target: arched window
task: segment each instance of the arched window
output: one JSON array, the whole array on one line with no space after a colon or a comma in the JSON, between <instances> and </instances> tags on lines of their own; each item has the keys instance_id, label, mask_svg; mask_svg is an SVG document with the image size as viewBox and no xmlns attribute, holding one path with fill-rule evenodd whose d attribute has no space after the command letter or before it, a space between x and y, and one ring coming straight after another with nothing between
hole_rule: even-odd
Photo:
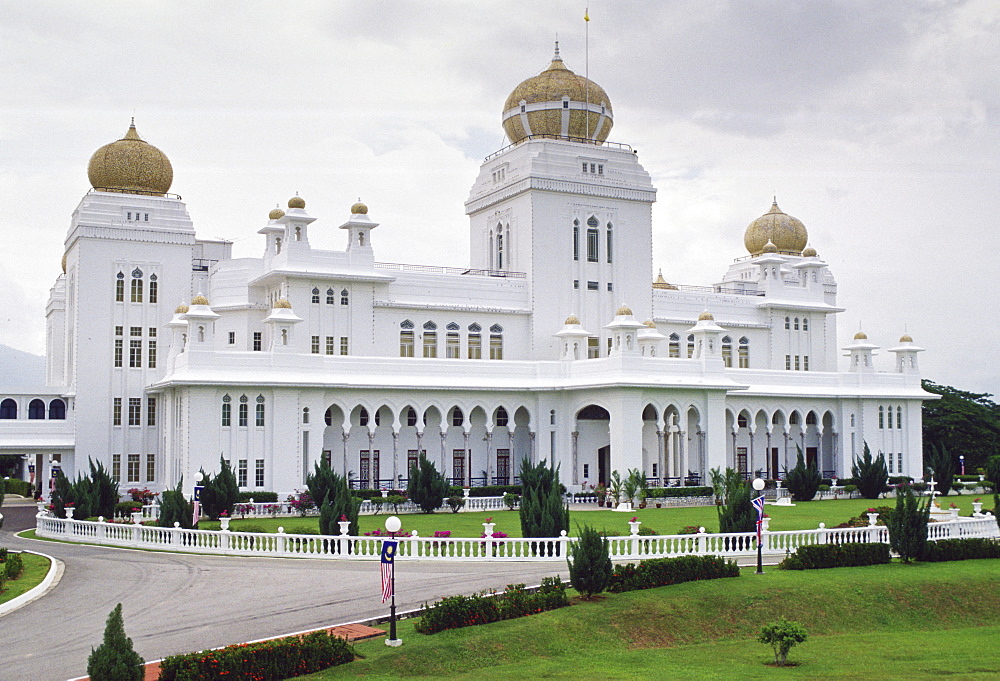
<instances>
[{"instance_id":1,"label":"arched window","mask_svg":"<svg viewBox=\"0 0 1000 681\"><path fill-rule=\"evenodd\" d=\"M222 406L221 425L224 427L231 427L231 398L228 394L223 396L222 401Z\"/></svg>"},{"instance_id":2,"label":"arched window","mask_svg":"<svg viewBox=\"0 0 1000 681\"><path fill-rule=\"evenodd\" d=\"M16 401L10 398L7 398L0 402L0 419L8 420L9 419L16 419L18 410Z\"/></svg>"},{"instance_id":3,"label":"arched window","mask_svg":"<svg viewBox=\"0 0 1000 681\"><path fill-rule=\"evenodd\" d=\"M452 419L451 417L452 426L459 427L463 426L464 420L464 416L461 408L455 407L452 412Z\"/></svg>"},{"instance_id":4,"label":"arched window","mask_svg":"<svg viewBox=\"0 0 1000 681\"><path fill-rule=\"evenodd\" d=\"M325 412L324 417L324 422L326 426L332 426L332 408L328 408Z\"/></svg>"},{"instance_id":5,"label":"arched window","mask_svg":"<svg viewBox=\"0 0 1000 681\"><path fill-rule=\"evenodd\" d=\"M799 330L800 326L799 325L799 318L795 317L793 321L793 329L795 330Z\"/></svg>"},{"instance_id":6,"label":"arched window","mask_svg":"<svg viewBox=\"0 0 1000 681\"><path fill-rule=\"evenodd\" d=\"M246 395L242 395L239 400L238 419L238 427L248 427L248 399Z\"/></svg>"},{"instance_id":7,"label":"arched window","mask_svg":"<svg viewBox=\"0 0 1000 681\"><path fill-rule=\"evenodd\" d=\"M400 357L414 357L414 332L411 330L402 329L400 332L400 339L399 343L400 351Z\"/></svg>"},{"instance_id":8,"label":"arched window","mask_svg":"<svg viewBox=\"0 0 1000 681\"><path fill-rule=\"evenodd\" d=\"M809 412L806 417L806 425L817 425L817 418L815 412Z\"/></svg>"},{"instance_id":9,"label":"arched window","mask_svg":"<svg viewBox=\"0 0 1000 681\"><path fill-rule=\"evenodd\" d=\"M28 418L34 420L45 419L45 403L40 399L34 399L29 403Z\"/></svg>"},{"instance_id":10,"label":"arched window","mask_svg":"<svg viewBox=\"0 0 1000 681\"><path fill-rule=\"evenodd\" d=\"M689 334L687 337L687 358L693 358L694 356L695 343L693 334Z\"/></svg>"},{"instance_id":11,"label":"arched window","mask_svg":"<svg viewBox=\"0 0 1000 681\"><path fill-rule=\"evenodd\" d=\"M349 295L347 289L342 289L341 294L340 292L341 298L340 304L343 306L349 305Z\"/></svg>"},{"instance_id":12,"label":"arched window","mask_svg":"<svg viewBox=\"0 0 1000 681\"><path fill-rule=\"evenodd\" d=\"M579 221L574 219L573 226L573 257L574 261L579 261Z\"/></svg>"},{"instance_id":13,"label":"arched window","mask_svg":"<svg viewBox=\"0 0 1000 681\"><path fill-rule=\"evenodd\" d=\"M883 430L884 426L884 407L879 405L878 416L878 423L879 423L878 427Z\"/></svg>"},{"instance_id":14,"label":"arched window","mask_svg":"<svg viewBox=\"0 0 1000 681\"><path fill-rule=\"evenodd\" d=\"M303 424L309 424L310 420L310 411L309 407L304 407L302 411L302 420Z\"/></svg>"},{"instance_id":15,"label":"arched window","mask_svg":"<svg viewBox=\"0 0 1000 681\"><path fill-rule=\"evenodd\" d=\"M314 305L320 303L320 291L318 287L314 287L311 292L311 301Z\"/></svg>"},{"instance_id":16,"label":"arched window","mask_svg":"<svg viewBox=\"0 0 1000 681\"><path fill-rule=\"evenodd\" d=\"M722 356L725 367L730 368L732 367L732 339L728 336L724 336L722 339Z\"/></svg>"},{"instance_id":17,"label":"arched window","mask_svg":"<svg viewBox=\"0 0 1000 681\"><path fill-rule=\"evenodd\" d=\"M50 401L49 406L49 420L65 420L66 408L65 402L61 399L57 398Z\"/></svg>"},{"instance_id":18,"label":"arched window","mask_svg":"<svg viewBox=\"0 0 1000 681\"><path fill-rule=\"evenodd\" d=\"M803 318L802 319L802 330L804 331L808 331L809 329L809 319L805 317Z\"/></svg>"},{"instance_id":19,"label":"arched window","mask_svg":"<svg viewBox=\"0 0 1000 681\"><path fill-rule=\"evenodd\" d=\"M150 281L148 291L148 301L150 304L154 304L158 302L158 283L156 274L150 274Z\"/></svg>"},{"instance_id":20,"label":"arched window","mask_svg":"<svg viewBox=\"0 0 1000 681\"><path fill-rule=\"evenodd\" d=\"M502 335L503 329L499 324L495 324L490 327L490 360L503 360L503 337Z\"/></svg>"},{"instance_id":21,"label":"arched window","mask_svg":"<svg viewBox=\"0 0 1000 681\"><path fill-rule=\"evenodd\" d=\"M495 269L502 270L504 267L504 234L502 225L498 224L496 229L495 246Z\"/></svg>"},{"instance_id":22,"label":"arched window","mask_svg":"<svg viewBox=\"0 0 1000 681\"><path fill-rule=\"evenodd\" d=\"M369 421L369 416L368 412L366 408L362 407L359 413L359 426L367 426Z\"/></svg>"},{"instance_id":23,"label":"arched window","mask_svg":"<svg viewBox=\"0 0 1000 681\"><path fill-rule=\"evenodd\" d=\"M668 356L672 358L680 358L680 348L679 337L677 333L672 333L669 337L669 343Z\"/></svg>"},{"instance_id":24,"label":"arched window","mask_svg":"<svg viewBox=\"0 0 1000 681\"><path fill-rule=\"evenodd\" d=\"M417 414L415 410L410 406L407 410L407 416L406 414L407 422L407 426L417 426Z\"/></svg>"},{"instance_id":25,"label":"arched window","mask_svg":"<svg viewBox=\"0 0 1000 681\"><path fill-rule=\"evenodd\" d=\"M265 398L260 395L256 398L255 419L255 427L263 427L265 424Z\"/></svg>"},{"instance_id":26,"label":"arched window","mask_svg":"<svg viewBox=\"0 0 1000 681\"><path fill-rule=\"evenodd\" d=\"M749 341L747 337L741 337L739 341L738 356L738 368L749 368Z\"/></svg>"},{"instance_id":27,"label":"arched window","mask_svg":"<svg viewBox=\"0 0 1000 681\"><path fill-rule=\"evenodd\" d=\"M332 288L328 288L326 292L326 305L335 305L335 292Z\"/></svg>"},{"instance_id":28,"label":"arched window","mask_svg":"<svg viewBox=\"0 0 1000 681\"><path fill-rule=\"evenodd\" d=\"M423 342L422 353L423 357L432 358L437 358L437 336L436 332L437 326L433 321L428 321L423 324L424 333L423 334Z\"/></svg>"},{"instance_id":29,"label":"arched window","mask_svg":"<svg viewBox=\"0 0 1000 681\"><path fill-rule=\"evenodd\" d=\"M143 302L143 289L142 272L138 267L132 271L131 294L131 302L135 303L139 303Z\"/></svg>"},{"instance_id":30,"label":"arched window","mask_svg":"<svg viewBox=\"0 0 1000 681\"><path fill-rule=\"evenodd\" d=\"M901 407L897 407L897 416L896 425L897 429L901 429L902 427L902 416Z\"/></svg>"},{"instance_id":31,"label":"arched window","mask_svg":"<svg viewBox=\"0 0 1000 681\"><path fill-rule=\"evenodd\" d=\"M613 263L613 225L609 222L606 227L606 255L607 263Z\"/></svg>"},{"instance_id":32,"label":"arched window","mask_svg":"<svg viewBox=\"0 0 1000 681\"><path fill-rule=\"evenodd\" d=\"M739 413L737 420L737 424L739 428L748 428L748 421L746 415L743 413Z\"/></svg>"},{"instance_id":33,"label":"arched window","mask_svg":"<svg viewBox=\"0 0 1000 681\"><path fill-rule=\"evenodd\" d=\"M120 272L116 274L115 293L115 302L124 302L124 293L125 289L124 282L124 274Z\"/></svg>"},{"instance_id":34,"label":"arched window","mask_svg":"<svg viewBox=\"0 0 1000 681\"><path fill-rule=\"evenodd\" d=\"M790 328L790 317L786 316L784 320L784 328L787 330L791 329Z\"/></svg>"},{"instance_id":35,"label":"arched window","mask_svg":"<svg viewBox=\"0 0 1000 681\"><path fill-rule=\"evenodd\" d=\"M893 429L893 409L890 405L887 410L887 425L888 429Z\"/></svg>"},{"instance_id":36,"label":"arched window","mask_svg":"<svg viewBox=\"0 0 1000 681\"><path fill-rule=\"evenodd\" d=\"M798 412L792 412L789 417L789 425L799 425L799 416Z\"/></svg>"},{"instance_id":37,"label":"arched window","mask_svg":"<svg viewBox=\"0 0 1000 681\"><path fill-rule=\"evenodd\" d=\"M495 415L495 425L501 427L507 426L509 421L508 414L503 406L497 408Z\"/></svg>"},{"instance_id":38,"label":"arched window","mask_svg":"<svg viewBox=\"0 0 1000 681\"><path fill-rule=\"evenodd\" d=\"M591 216L587 222L588 226L587 235L587 262L598 262L599 258L599 232L598 227L599 223L595 217Z\"/></svg>"}]
</instances>

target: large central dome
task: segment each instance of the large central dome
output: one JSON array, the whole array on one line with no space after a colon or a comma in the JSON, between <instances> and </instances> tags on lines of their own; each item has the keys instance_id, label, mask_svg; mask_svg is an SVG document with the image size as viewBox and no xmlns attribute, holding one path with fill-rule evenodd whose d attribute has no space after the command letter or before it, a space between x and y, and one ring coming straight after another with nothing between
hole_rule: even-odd
<instances>
[{"instance_id":1,"label":"large central dome","mask_svg":"<svg viewBox=\"0 0 1000 681\"><path fill-rule=\"evenodd\" d=\"M610 100L601 86L567 69L560 56L557 43L554 57L549 67L538 75L524 81L516 87L507 99L502 116L503 126L509 140L513 143L528 137L549 137L601 144L607 139L613 124L613 114Z\"/></svg>"},{"instance_id":2,"label":"large central dome","mask_svg":"<svg viewBox=\"0 0 1000 681\"><path fill-rule=\"evenodd\" d=\"M781 211L775 200L769 211L749 224L745 231L744 240L747 250L753 255L759 255L763 253L769 241L775 247L777 252L796 254L801 253L808 243L808 233L804 225L800 220Z\"/></svg>"},{"instance_id":3,"label":"large central dome","mask_svg":"<svg viewBox=\"0 0 1000 681\"><path fill-rule=\"evenodd\" d=\"M88 176L92 187L100 191L162 195L170 189L173 177L172 165L165 154L139 137L133 121L124 137L100 148L92 155L88 167Z\"/></svg>"}]
</instances>

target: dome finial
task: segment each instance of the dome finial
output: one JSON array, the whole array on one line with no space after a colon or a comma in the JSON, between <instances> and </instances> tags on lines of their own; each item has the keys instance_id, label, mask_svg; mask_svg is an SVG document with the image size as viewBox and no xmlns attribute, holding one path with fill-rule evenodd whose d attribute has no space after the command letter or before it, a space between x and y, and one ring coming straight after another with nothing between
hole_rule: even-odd
<instances>
[{"instance_id":1,"label":"dome finial","mask_svg":"<svg viewBox=\"0 0 1000 681\"><path fill-rule=\"evenodd\" d=\"M561 59L559 47L558 33L556 34L555 47L554 52L553 61L562 61Z\"/></svg>"}]
</instances>

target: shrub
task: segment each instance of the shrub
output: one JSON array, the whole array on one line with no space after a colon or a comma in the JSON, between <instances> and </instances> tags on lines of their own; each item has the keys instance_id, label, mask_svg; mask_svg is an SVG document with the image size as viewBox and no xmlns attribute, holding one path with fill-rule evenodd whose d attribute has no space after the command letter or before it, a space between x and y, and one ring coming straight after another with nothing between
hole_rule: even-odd
<instances>
[{"instance_id":1,"label":"shrub","mask_svg":"<svg viewBox=\"0 0 1000 681\"><path fill-rule=\"evenodd\" d=\"M112 478L110 474L99 460L96 464L88 457L90 472L90 494L92 501L89 515L97 515L112 518L119 498L118 481Z\"/></svg>"},{"instance_id":2,"label":"shrub","mask_svg":"<svg viewBox=\"0 0 1000 681\"><path fill-rule=\"evenodd\" d=\"M23 571L23 561L20 553L8 553L3 563L3 575L6 580L15 580L19 578Z\"/></svg>"},{"instance_id":3,"label":"shrub","mask_svg":"<svg viewBox=\"0 0 1000 681\"><path fill-rule=\"evenodd\" d=\"M183 479L182 477L174 490L165 490L161 496L159 515L157 525L161 527L173 527L176 521L182 529L190 529L194 526L193 515L194 511L193 504L185 499L182 491Z\"/></svg>"},{"instance_id":4,"label":"shrub","mask_svg":"<svg viewBox=\"0 0 1000 681\"><path fill-rule=\"evenodd\" d=\"M943 443L939 448L930 442L924 458L925 465L929 470L937 483L936 489L943 496L947 496L953 487L956 468L955 462Z\"/></svg>"},{"instance_id":5,"label":"shrub","mask_svg":"<svg viewBox=\"0 0 1000 681\"><path fill-rule=\"evenodd\" d=\"M808 545L799 547L795 553L786 558L779 564L779 568L790 570L823 569L827 568L864 566L890 563L891 558L889 546L881 543L847 543L834 545Z\"/></svg>"},{"instance_id":6,"label":"shrub","mask_svg":"<svg viewBox=\"0 0 1000 681\"><path fill-rule=\"evenodd\" d=\"M92 651L88 659L87 672L92 681L142 681L145 673L144 660L134 651L131 639L126 636L124 629L121 603L119 603L110 614L107 621L102 644Z\"/></svg>"},{"instance_id":7,"label":"shrub","mask_svg":"<svg viewBox=\"0 0 1000 681\"><path fill-rule=\"evenodd\" d=\"M757 640L772 646L776 666L786 666L788 653L793 646L806 640L808 635L806 629L797 622L787 620L782 617L779 621L763 626Z\"/></svg>"},{"instance_id":8,"label":"shrub","mask_svg":"<svg viewBox=\"0 0 1000 681\"><path fill-rule=\"evenodd\" d=\"M327 461L323 458L322 465L316 464L316 476L307 476L307 482L310 486L310 494L315 500L314 491L322 491L325 496L320 499L320 514L319 525L320 533L326 535L340 535L338 523L342 517L346 517L350 522L348 535L358 536L358 518L362 499L352 496L346 478L332 471Z\"/></svg>"},{"instance_id":9,"label":"shrub","mask_svg":"<svg viewBox=\"0 0 1000 681\"><path fill-rule=\"evenodd\" d=\"M896 503L896 508L886 523L889 533L891 548L898 553L903 562L907 563L922 556L927 541L928 525L930 510L930 499L921 506L914 495L910 486L902 486L897 490Z\"/></svg>"},{"instance_id":10,"label":"shrub","mask_svg":"<svg viewBox=\"0 0 1000 681\"><path fill-rule=\"evenodd\" d=\"M472 487L468 496L475 497L502 497L504 494L509 493L518 495L522 495L522 485L505 485L501 486L495 485L490 486ZM458 487L456 492L462 495L462 488Z\"/></svg>"},{"instance_id":11,"label":"shrub","mask_svg":"<svg viewBox=\"0 0 1000 681\"><path fill-rule=\"evenodd\" d=\"M237 480L228 462L220 454L220 472L214 476L205 475L201 497L201 504L205 514L214 520L218 519L223 512L230 516L233 514L234 506L238 503L240 494Z\"/></svg>"},{"instance_id":12,"label":"shrub","mask_svg":"<svg viewBox=\"0 0 1000 681\"><path fill-rule=\"evenodd\" d=\"M858 491L858 486L853 484L849 484L844 486L844 492L849 495L850 495Z\"/></svg>"},{"instance_id":13,"label":"shrub","mask_svg":"<svg viewBox=\"0 0 1000 681\"><path fill-rule=\"evenodd\" d=\"M973 559L1000 558L1000 544L994 540L982 538L969 538L967 539L949 539L927 542L920 560L930 562L938 562Z\"/></svg>"},{"instance_id":14,"label":"shrub","mask_svg":"<svg viewBox=\"0 0 1000 681\"><path fill-rule=\"evenodd\" d=\"M131 513L137 511L141 511L143 506L140 502L128 500L130 501L123 501L116 504L114 508L114 517L118 517L129 518Z\"/></svg>"},{"instance_id":15,"label":"shrub","mask_svg":"<svg viewBox=\"0 0 1000 681\"><path fill-rule=\"evenodd\" d=\"M334 472L328 459L322 456L320 460L314 464L314 471L306 476L306 485L311 498L320 509L332 494L331 488L335 485L341 487L341 479L346 487L346 481ZM335 481L335 476L340 479Z\"/></svg>"},{"instance_id":16,"label":"shrub","mask_svg":"<svg viewBox=\"0 0 1000 681\"><path fill-rule=\"evenodd\" d=\"M569 508L563 505L560 489L558 467L546 465L545 459L533 466L525 456L521 464L521 476L523 492L520 507L520 520L523 537L558 537L563 530L569 531Z\"/></svg>"},{"instance_id":17,"label":"shrub","mask_svg":"<svg viewBox=\"0 0 1000 681\"><path fill-rule=\"evenodd\" d=\"M320 631L301 636L230 646L221 649L168 657L161 662L159 681L199 681L224 678L237 680L276 681L308 674L352 661L355 657L352 647L343 639L324 631Z\"/></svg>"},{"instance_id":18,"label":"shrub","mask_svg":"<svg viewBox=\"0 0 1000 681\"><path fill-rule=\"evenodd\" d=\"M797 461L795 467L786 473L786 485L795 501L809 501L814 498L821 484L821 475L814 464L806 466L801 449L797 445Z\"/></svg>"},{"instance_id":19,"label":"shrub","mask_svg":"<svg viewBox=\"0 0 1000 681\"><path fill-rule=\"evenodd\" d=\"M248 503L252 498L255 503L274 503L278 502L278 496L277 492L269 491L239 491L237 496L236 503Z\"/></svg>"},{"instance_id":20,"label":"shrub","mask_svg":"<svg viewBox=\"0 0 1000 681\"><path fill-rule=\"evenodd\" d=\"M738 577L740 573L736 562L726 560L717 556L682 556L673 558L650 559L636 564L615 565L607 591L615 593L651 588L692 581L730 577Z\"/></svg>"},{"instance_id":21,"label":"shrub","mask_svg":"<svg viewBox=\"0 0 1000 681\"><path fill-rule=\"evenodd\" d=\"M394 514L399 512L399 506L406 503L407 499L404 495L388 495L384 500L386 504L392 505Z\"/></svg>"},{"instance_id":22,"label":"shrub","mask_svg":"<svg viewBox=\"0 0 1000 681\"><path fill-rule=\"evenodd\" d=\"M752 532L756 527L756 512L751 503L751 487L748 481L743 480L742 474L728 467L723 477L722 491L723 495L722 505L717 506L717 510L720 532L729 533Z\"/></svg>"},{"instance_id":23,"label":"shrub","mask_svg":"<svg viewBox=\"0 0 1000 681\"><path fill-rule=\"evenodd\" d=\"M861 460L856 458L852 466L852 475L862 497L866 499L877 499L886 489L886 481L888 474L884 456L881 452L873 459L869 447L865 441Z\"/></svg>"},{"instance_id":24,"label":"shrub","mask_svg":"<svg viewBox=\"0 0 1000 681\"><path fill-rule=\"evenodd\" d=\"M466 502L464 496L460 494L451 496L447 499L447 503L452 512L455 513L459 512L460 509L463 508Z\"/></svg>"},{"instance_id":25,"label":"shrub","mask_svg":"<svg viewBox=\"0 0 1000 681\"><path fill-rule=\"evenodd\" d=\"M503 502L508 509L512 511L520 502L520 495L508 492L503 495Z\"/></svg>"},{"instance_id":26,"label":"shrub","mask_svg":"<svg viewBox=\"0 0 1000 681\"><path fill-rule=\"evenodd\" d=\"M987 460L984 473L986 480L991 482L994 495L994 509L1000 509L1000 455L994 455Z\"/></svg>"},{"instance_id":27,"label":"shrub","mask_svg":"<svg viewBox=\"0 0 1000 681\"><path fill-rule=\"evenodd\" d=\"M566 587L559 577L543 578L540 588L534 593L527 592L522 584L508 585L503 593L482 593L469 596L453 596L442 599L431 606L424 604L422 616L415 626L417 633L431 634L446 630L489 623L533 614L566 606L568 602L565 591Z\"/></svg>"},{"instance_id":28,"label":"shrub","mask_svg":"<svg viewBox=\"0 0 1000 681\"><path fill-rule=\"evenodd\" d=\"M685 497L707 497L713 495L713 488L704 486L689 486L685 487L674 487L656 488L649 490L646 497L651 499L662 498Z\"/></svg>"},{"instance_id":29,"label":"shrub","mask_svg":"<svg viewBox=\"0 0 1000 681\"><path fill-rule=\"evenodd\" d=\"M29 499L32 495L34 487L30 482L14 478L9 478L11 479L2 480L2 482L6 487L6 493L13 495L18 495ZM0 506L2 506L3 502L0 498Z\"/></svg>"},{"instance_id":30,"label":"shrub","mask_svg":"<svg viewBox=\"0 0 1000 681\"><path fill-rule=\"evenodd\" d=\"M4 502L6 491L6 480L0 476L0 507L2 507Z\"/></svg>"},{"instance_id":31,"label":"shrub","mask_svg":"<svg viewBox=\"0 0 1000 681\"><path fill-rule=\"evenodd\" d=\"M604 591L609 584L613 568L607 540L603 537L591 526L585 525L578 533L578 540L570 549L567 559L571 586L588 599Z\"/></svg>"},{"instance_id":32,"label":"shrub","mask_svg":"<svg viewBox=\"0 0 1000 681\"><path fill-rule=\"evenodd\" d=\"M419 506L424 513L431 513L442 506L443 500L448 491L448 485L442 474L438 472L433 463L421 452L418 460L409 473L407 489L407 495L413 502Z\"/></svg>"}]
</instances>

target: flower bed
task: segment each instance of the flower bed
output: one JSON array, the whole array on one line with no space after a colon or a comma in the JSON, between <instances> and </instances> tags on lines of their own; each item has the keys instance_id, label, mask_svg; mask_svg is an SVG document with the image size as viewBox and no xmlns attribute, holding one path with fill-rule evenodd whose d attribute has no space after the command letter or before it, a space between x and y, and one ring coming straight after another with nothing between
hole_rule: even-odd
<instances>
[{"instance_id":1,"label":"flower bed","mask_svg":"<svg viewBox=\"0 0 1000 681\"><path fill-rule=\"evenodd\" d=\"M729 561L717 556L683 556L674 558L663 558L646 560L636 564L615 565L608 590L613 593L652 588L691 581L739 576L739 569L735 561Z\"/></svg>"},{"instance_id":2,"label":"flower bed","mask_svg":"<svg viewBox=\"0 0 1000 681\"><path fill-rule=\"evenodd\" d=\"M431 634L446 630L483 624L535 614L569 605L566 593L566 585L557 577L543 578L540 588L534 594L527 591L524 584L508 585L503 593L486 592L469 596L453 596L442 599L431 606L423 605L424 614L414 627L418 633Z\"/></svg>"}]
</instances>

